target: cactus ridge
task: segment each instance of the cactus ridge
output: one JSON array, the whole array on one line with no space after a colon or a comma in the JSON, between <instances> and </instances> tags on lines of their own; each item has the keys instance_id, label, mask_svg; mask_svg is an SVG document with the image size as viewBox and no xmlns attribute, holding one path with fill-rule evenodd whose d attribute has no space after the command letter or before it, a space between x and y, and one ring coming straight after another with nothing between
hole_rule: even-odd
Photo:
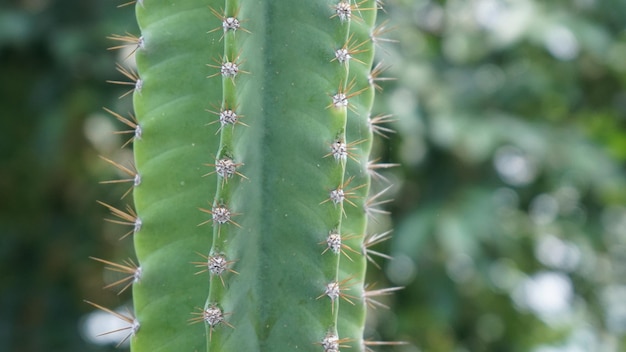
<instances>
[{"instance_id":1,"label":"cactus ridge","mask_svg":"<svg viewBox=\"0 0 626 352\"><path fill-rule=\"evenodd\" d=\"M400 288L371 289L364 283L367 261L379 268L373 257L390 258L371 248L389 238L391 231L366 236L368 220L387 213L379 208L390 201L381 199L389 187L371 195L371 179L387 180L378 171L396 165L369 161L374 133L385 138L394 131L385 126L393 120L391 115L371 115L375 93L388 78L380 76L387 67L380 63L374 65L374 45L393 40L382 37L388 33L385 21L375 28L377 10L383 6L381 1L326 0L302 2L296 6L290 1L227 1L207 5L199 1L142 1L123 2L120 7L134 4L141 36L129 34L108 36L116 45L109 50L124 49L135 55L137 70L118 64L116 70L130 81L107 81L132 88L119 98L132 94L135 113L128 118L104 108L129 129L118 133L132 135L125 145L133 141L135 163L130 168L105 157L101 158L129 177L102 183L131 183L123 198L132 190L136 211L129 206L123 211L101 201L114 217L107 221L132 227L122 238L132 234L139 266L130 258L120 264L93 258L125 276L106 287L132 287L136 319L87 302L127 322L132 351L270 351L295 349L338 352L341 347L362 351L390 343L363 340L366 307L386 307L375 298L393 293Z\"/></svg>"}]
</instances>

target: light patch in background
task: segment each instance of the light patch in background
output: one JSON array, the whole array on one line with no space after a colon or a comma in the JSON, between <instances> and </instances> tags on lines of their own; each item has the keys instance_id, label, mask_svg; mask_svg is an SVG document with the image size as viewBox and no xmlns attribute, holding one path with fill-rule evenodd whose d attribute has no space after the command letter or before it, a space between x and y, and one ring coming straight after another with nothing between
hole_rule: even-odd
<instances>
[{"instance_id":1,"label":"light patch in background","mask_svg":"<svg viewBox=\"0 0 626 352\"><path fill-rule=\"evenodd\" d=\"M538 172L537 164L534 159L518 147L506 145L497 149L494 158L494 166L500 177L503 181L513 186L524 186L534 181Z\"/></svg>"},{"instance_id":2,"label":"light patch in background","mask_svg":"<svg viewBox=\"0 0 626 352\"><path fill-rule=\"evenodd\" d=\"M416 265L413 260L409 257L403 254L397 254L399 255L394 255L392 260L388 264L385 271L387 276L391 282L395 285L400 286L405 286L411 283L415 278L417 273L417 269Z\"/></svg>"},{"instance_id":3,"label":"light patch in background","mask_svg":"<svg viewBox=\"0 0 626 352\"><path fill-rule=\"evenodd\" d=\"M610 66L617 71L622 72L626 72L626 60L623 58L626 57L626 43L620 42L614 42L611 46L605 59Z\"/></svg>"},{"instance_id":4,"label":"light patch in background","mask_svg":"<svg viewBox=\"0 0 626 352\"><path fill-rule=\"evenodd\" d=\"M532 352L592 352L612 352L621 351L618 347L618 342L615 336L604 334L595 327L587 323L582 323L573 328L566 340L562 344L544 345L538 346L532 349Z\"/></svg>"},{"instance_id":5,"label":"light patch in background","mask_svg":"<svg viewBox=\"0 0 626 352\"><path fill-rule=\"evenodd\" d=\"M472 56L473 50L471 40L466 33L454 31L447 36L443 37L442 49L444 56L448 59L454 63L459 64L465 63L469 61Z\"/></svg>"},{"instance_id":6,"label":"light patch in background","mask_svg":"<svg viewBox=\"0 0 626 352\"><path fill-rule=\"evenodd\" d=\"M574 0L574 2L577 7L584 8L588 8L588 9L592 8L597 5L597 0Z\"/></svg>"},{"instance_id":7,"label":"light patch in background","mask_svg":"<svg viewBox=\"0 0 626 352\"><path fill-rule=\"evenodd\" d=\"M622 334L626 333L626 285L620 285L616 284L614 285L610 285L604 288L601 293L601 299L605 312L605 323L608 329L609 330L617 334Z\"/></svg>"},{"instance_id":8,"label":"light patch in background","mask_svg":"<svg viewBox=\"0 0 626 352\"><path fill-rule=\"evenodd\" d=\"M117 345L127 337L131 332L128 323L106 312L95 310L88 314L81 319L80 327L80 331L83 338L90 343L97 345ZM124 315L128 314L126 309L122 308L119 308L114 311ZM127 340L119 346L122 347L127 347L130 343L130 339Z\"/></svg>"},{"instance_id":9,"label":"light patch in background","mask_svg":"<svg viewBox=\"0 0 626 352\"><path fill-rule=\"evenodd\" d=\"M572 186L562 186L553 194L558 202L560 213L564 215L574 215L578 216L582 215L580 206L580 193L578 189Z\"/></svg>"},{"instance_id":10,"label":"light patch in background","mask_svg":"<svg viewBox=\"0 0 626 352\"><path fill-rule=\"evenodd\" d=\"M492 198L494 207L499 214L504 216L513 214L517 210L519 206L519 197L516 191L510 188L506 187L500 187L493 192Z\"/></svg>"},{"instance_id":11,"label":"light patch in background","mask_svg":"<svg viewBox=\"0 0 626 352\"><path fill-rule=\"evenodd\" d=\"M427 146L423 139L418 137L408 138L403 140L401 147L400 154L400 158L406 166L416 166L420 164L424 159L427 150Z\"/></svg>"},{"instance_id":12,"label":"light patch in background","mask_svg":"<svg viewBox=\"0 0 626 352\"><path fill-rule=\"evenodd\" d=\"M622 244L626 244L626 207L620 206L609 206L602 211L601 218L601 222L607 235L610 242L616 242Z\"/></svg>"},{"instance_id":13,"label":"light patch in background","mask_svg":"<svg viewBox=\"0 0 626 352\"><path fill-rule=\"evenodd\" d=\"M559 204L556 199L556 198L549 194L540 194L533 198L530 204L529 211L529 216L532 221L537 225L542 226L548 225L556 220L556 219L559 214Z\"/></svg>"},{"instance_id":14,"label":"light patch in background","mask_svg":"<svg viewBox=\"0 0 626 352\"><path fill-rule=\"evenodd\" d=\"M580 349L579 347L565 345L567 346L548 346L544 345L533 349L533 352L588 352L588 351Z\"/></svg>"},{"instance_id":15,"label":"light patch in background","mask_svg":"<svg viewBox=\"0 0 626 352\"><path fill-rule=\"evenodd\" d=\"M117 58L119 62L123 62L126 67L136 70L137 68L135 57L135 54L138 49L137 45L126 45L118 50Z\"/></svg>"},{"instance_id":16,"label":"light patch in background","mask_svg":"<svg viewBox=\"0 0 626 352\"><path fill-rule=\"evenodd\" d=\"M525 0L481 0L475 2L474 9L474 17L476 22L485 29L496 39L499 44L504 45L511 44L523 36L530 26L534 15L534 10L532 2Z\"/></svg>"},{"instance_id":17,"label":"light patch in background","mask_svg":"<svg viewBox=\"0 0 626 352\"><path fill-rule=\"evenodd\" d=\"M113 123L109 117L99 113L94 113L87 117L83 125L83 131L86 138L101 155L110 155L111 151L118 149L120 144L118 136L113 132L117 131Z\"/></svg>"},{"instance_id":18,"label":"light patch in background","mask_svg":"<svg viewBox=\"0 0 626 352\"><path fill-rule=\"evenodd\" d=\"M478 87L480 89L486 94L490 94L495 92L503 86L506 80L506 76L503 70L499 66L492 64L483 64L474 72L474 76L473 80Z\"/></svg>"},{"instance_id":19,"label":"light patch in background","mask_svg":"<svg viewBox=\"0 0 626 352\"><path fill-rule=\"evenodd\" d=\"M431 32L439 32L443 29L445 13L441 5L431 1L422 1L416 0L413 17L415 25L416 25L425 30Z\"/></svg>"},{"instance_id":20,"label":"light patch in background","mask_svg":"<svg viewBox=\"0 0 626 352\"><path fill-rule=\"evenodd\" d=\"M418 102L415 93L408 89L402 88L398 89L394 90L390 97L389 104L393 108L392 114L399 117L414 117Z\"/></svg>"},{"instance_id":21,"label":"light patch in background","mask_svg":"<svg viewBox=\"0 0 626 352\"><path fill-rule=\"evenodd\" d=\"M544 38L544 44L549 53L557 59L564 61L575 59L579 55L580 47L578 41L570 29L561 25L555 25L548 28Z\"/></svg>"},{"instance_id":22,"label":"light patch in background","mask_svg":"<svg viewBox=\"0 0 626 352\"><path fill-rule=\"evenodd\" d=\"M117 150L113 152L111 158L115 160L119 164L131 169L134 167L134 157L133 150L129 148L117 148ZM118 168L110 168L118 175L120 179L127 178L130 176Z\"/></svg>"},{"instance_id":23,"label":"light patch in background","mask_svg":"<svg viewBox=\"0 0 626 352\"><path fill-rule=\"evenodd\" d=\"M512 297L517 307L523 310L527 310L531 311L542 320L548 324L553 325L561 325L569 321L573 312L572 302L574 297L573 286L569 277L563 273L552 271L544 271L536 274L522 281L512 293Z\"/></svg>"},{"instance_id":24,"label":"light patch in background","mask_svg":"<svg viewBox=\"0 0 626 352\"><path fill-rule=\"evenodd\" d=\"M392 115L398 118L394 125L397 126L396 131L403 136L400 153L400 159L408 166L417 166L422 162L426 154L427 146L422 137L424 128L422 122L417 116L418 103L414 92L407 89L397 89L391 95L389 99L389 106L393 108Z\"/></svg>"},{"instance_id":25,"label":"light patch in background","mask_svg":"<svg viewBox=\"0 0 626 352\"><path fill-rule=\"evenodd\" d=\"M433 142L439 145L444 147L449 148L458 140L459 134L457 130L456 120L455 116L447 114L436 114L430 121L430 130L428 133Z\"/></svg>"},{"instance_id":26,"label":"light patch in background","mask_svg":"<svg viewBox=\"0 0 626 352\"><path fill-rule=\"evenodd\" d=\"M551 234L541 235L535 245L535 256L542 264L548 267L569 272L573 271L579 266L581 259L581 250L574 244L559 238Z\"/></svg>"},{"instance_id":27,"label":"light patch in background","mask_svg":"<svg viewBox=\"0 0 626 352\"><path fill-rule=\"evenodd\" d=\"M464 283L470 281L474 277L475 273L475 267L473 259L470 256L462 253L452 256L446 263L446 271L449 277L454 281L458 283Z\"/></svg>"},{"instance_id":28,"label":"light patch in background","mask_svg":"<svg viewBox=\"0 0 626 352\"><path fill-rule=\"evenodd\" d=\"M491 264L488 270L488 276L493 286L498 290L505 292L510 292L515 289L521 281L525 279L525 274L518 269L513 261L509 259L501 259Z\"/></svg>"}]
</instances>

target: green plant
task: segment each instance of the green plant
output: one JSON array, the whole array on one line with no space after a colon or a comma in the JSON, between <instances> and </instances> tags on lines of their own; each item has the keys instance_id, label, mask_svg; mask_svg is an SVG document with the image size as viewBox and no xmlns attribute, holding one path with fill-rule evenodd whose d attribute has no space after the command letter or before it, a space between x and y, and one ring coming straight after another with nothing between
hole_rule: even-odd
<instances>
[{"instance_id":1,"label":"green plant","mask_svg":"<svg viewBox=\"0 0 626 352\"><path fill-rule=\"evenodd\" d=\"M373 66L375 44L385 27L374 27L380 1L293 1L289 0L205 2L207 1L143 1L135 5L142 37L127 35L110 38L135 48L138 74L121 66L117 69L133 82L135 118L110 112L132 129L136 171L105 159L131 177L135 210L122 211L103 202L115 217L112 221L131 226L139 266L130 261L122 265L106 262L112 269L129 274L120 283L132 284L135 318L117 315L129 322L132 351L335 351L344 346L358 352L383 343L363 339L367 303L376 304L376 296L390 293L393 289L366 291L365 276L367 260L378 253L370 249L389 235L367 235L367 217L377 214L383 191L369 197L371 178L382 165L369 161L373 134L386 132L387 115L372 116L372 107L382 65Z\"/></svg>"}]
</instances>

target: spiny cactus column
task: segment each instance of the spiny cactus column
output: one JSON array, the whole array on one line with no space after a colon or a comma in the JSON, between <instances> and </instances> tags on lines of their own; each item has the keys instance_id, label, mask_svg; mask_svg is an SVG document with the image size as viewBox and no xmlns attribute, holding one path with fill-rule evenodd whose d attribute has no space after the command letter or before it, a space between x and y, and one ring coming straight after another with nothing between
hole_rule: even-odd
<instances>
[{"instance_id":1,"label":"spiny cactus column","mask_svg":"<svg viewBox=\"0 0 626 352\"><path fill-rule=\"evenodd\" d=\"M135 84L134 105L137 122L113 113L133 129L136 171L126 170L141 182L134 182L135 212L123 212L106 205L123 223L133 226L134 241L139 267L123 266L132 275L135 318L129 319L132 351L338 351L341 346L357 351L368 348L363 336L366 305L374 294L365 292L365 273L369 247L385 236L366 236L367 218L378 201L367 196L370 189L369 156L375 123L386 120L371 118L377 73L372 74L377 1L320 0L314 1L272 0L241 1L147 0L135 4L142 37L122 36L113 38L135 46L138 74L120 69Z\"/></svg>"}]
</instances>

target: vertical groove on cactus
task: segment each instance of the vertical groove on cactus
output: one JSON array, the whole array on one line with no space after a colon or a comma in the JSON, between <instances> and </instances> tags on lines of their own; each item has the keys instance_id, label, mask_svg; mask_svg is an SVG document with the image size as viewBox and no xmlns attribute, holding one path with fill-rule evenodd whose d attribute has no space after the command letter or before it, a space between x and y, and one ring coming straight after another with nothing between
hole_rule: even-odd
<instances>
[{"instance_id":1,"label":"vertical groove on cactus","mask_svg":"<svg viewBox=\"0 0 626 352\"><path fill-rule=\"evenodd\" d=\"M383 64L374 65L374 47L387 28L374 26L381 2L373 0L267 1L206 1L147 0L126 2L119 6L134 4L141 36L129 34L108 37L118 44L110 49L133 48L138 72L120 65L116 69L130 81L109 81L132 86L133 99L135 114L127 118L105 109L131 130L120 132L132 134L135 162L131 169L103 156L104 160L130 177L105 183L130 183L135 206L124 211L101 202L116 218L109 221L133 227L124 237L132 234L139 265L130 259L120 264L93 258L126 276L109 286L132 287L136 320L88 302L129 322L132 351L271 351L294 350L336 352L345 347L360 352L383 343L363 340L366 306L385 306L375 298L394 292L397 288L366 290L365 271L373 256L388 257L369 248L388 238L389 232L366 236L368 220L380 213L382 190L369 197L371 179L379 176L377 170L393 166L369 161L374 133L385 136L393 131L381 125L390 121L390 115L371 116L375 92L381 88Z\"/></svg>"},{"instance_id":2,"label":"vertical groove on cactus","mask_svg":"<svg viewBox=\"0 0 626 352\"><path fill-rule=\"evenodd\" d=\"M208 77L214 81L216 85L221 85L223 91L221 105L218 116L220 125L219 131L220 141L217 152L216 165L225 165L218 160L231 160L239 156L234 150L235 136L239 129L249 126L239 120L244 116L240 112L240 103L235 82L240 81L241 75L250 72L243 70L238 47L242 34L246 35L239 30L241 21L237 18L239 5L237 1L226 2L223 14L211 8L212 14L221 21L221 26L209 31L213 38L219 34L215 31L221 29L219 41L224 43L223 54L218 52L218 66L210 65L210 67L216 68L218 72ZM225 173L216 168L217 181L217 189L213 201L214 210L213 215L214 223L213 240L209 251L213 256L222 253L229 257L236 257L230 244L237 229L241 228L240 224L229 220L230 224L223 233L219 224L215 222L216 217L215 208L219 209L220 204L229 203L234 207L238 205L232 201L233 190L241 180L234 180L228 183L228 172ZM213 275L205 305L209 307L226 306L224 297L230 285L230 279L227 284L217 285ZM223 325L236 329L234 325L223 319L215 324L205 319L207 323L208 341L209 347L213 342L213 335L212 330ZM216 334L216 340L221 340L224 332L220 330L220 334ZM221 83L216 83L220 77Z\"/></svg>"}]
</instances>

